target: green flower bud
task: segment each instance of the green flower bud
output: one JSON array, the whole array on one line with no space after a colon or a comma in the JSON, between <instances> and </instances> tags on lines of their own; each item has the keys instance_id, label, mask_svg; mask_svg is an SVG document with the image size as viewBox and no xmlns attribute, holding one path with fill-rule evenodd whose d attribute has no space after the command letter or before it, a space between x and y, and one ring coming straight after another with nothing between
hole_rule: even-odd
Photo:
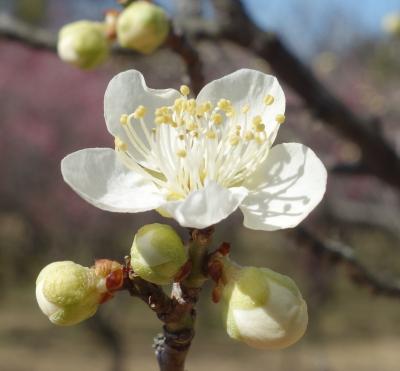
<instances>
[{"instance_id":1,"label":"green flower bud","mask_svg":"<svg viewBox=\"0 0 400 371\"><path fill-rule=\"evenodd\" d=\"M180 238L173 228L167 225L155 223L141 227L135 236L131 250L131 264L135 273L145 280L153 283L162 285L171 283L178 272L188 259L187 251Z\"/></svg>"},{"instance_id":2,"label":"green flower bud","mask_svg":"<svg viewBox=\"0 0 400 371\"><path fill-rule=\"evenodd\" d=\"M101 23L88 21L83 20L65 25L59 32L58 44L57 47L59 57L64 61L83 69L89 69L94 68L103 63L108 56L110 47L109 41L107 37L107 32L106 25Z\"/></svg>"},{"instance_id":3,"label":"green flower bud","mask_svg":"<svg viewBox=\"0 0 400 371\"><path fill-rule=\"evenodd\" d=\"M38 277L36 283L36 298L41 310L50 320L54 324L67 326L76 324L94 315L102 298L104 292L102 279L96 276L95 270L82 266L71 261L61 261L52 263L43 268Z\"/></svg>"},{"instance_id":4,"label":"green flower bud","mask_svg":"<svg viewBox=\"0 0 400 371\"><path fill-rule=\"evenodd\" d=\"M228 335L232 338L242 341L250 346L261 349L281 349L292 345L302 337L306 329L308 321L307 306L293 280L285 276L266 268L245 267L241 268L231 266L227 274L228 282L223 291L224 318Z\"/></svg>"},{"instance_id":5,"label":"green flower bud","mask_svg":"<svg viewBox=\"0 0 400 371\"><path fill-rule=\"evenodd\" d=\"M165 40L169 32L169 22L165 11L161 8L155 5L145 1L135 1L121 12L117 22L117 36L119 44L123 47L132 49L144 54L149 54L156 50Z\"/></svg>"}]
</instances>

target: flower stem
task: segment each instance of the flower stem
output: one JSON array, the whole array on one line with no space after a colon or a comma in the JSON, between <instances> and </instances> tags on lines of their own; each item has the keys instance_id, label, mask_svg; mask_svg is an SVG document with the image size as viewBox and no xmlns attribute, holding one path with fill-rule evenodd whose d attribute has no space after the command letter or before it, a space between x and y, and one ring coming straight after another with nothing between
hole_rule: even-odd
<instances>
[{"instance_id":1,"label":"flower stem","mask_svg":"<svg viewBox=\"0 0 400 371\"><path fill-rule=\"evenodd\" d=\"M162 335L155 339L155 344L156 354L159 365L160 371L184 371L185 360L195 333L194 329L195 325L196 313L195 306L198 300L201 289L207 278L204 272L204 268L207 256L208 250L212 240L212 234L215 228L211 227L203 230L191 229L191 239L189 242L189 255L192 265L192 270L188 277L180 283L174 283L171 298L175 302L174 311L174 316L168 318L165 322Z\"/></svg>"}]
</instances>

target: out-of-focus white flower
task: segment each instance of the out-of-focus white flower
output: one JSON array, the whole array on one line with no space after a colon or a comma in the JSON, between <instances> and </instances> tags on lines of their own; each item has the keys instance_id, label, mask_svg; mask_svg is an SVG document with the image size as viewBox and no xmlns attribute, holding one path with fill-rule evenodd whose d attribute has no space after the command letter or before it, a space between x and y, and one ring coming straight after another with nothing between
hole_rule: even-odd
<instances>
[{"instance_id":1,"label":"out-of-focus white flower","mask_svg":"<svg viewBox=\"0 0 400 371\"><path fill-rule=\"evenodd\" d=\"M59 57L64 61L83 69L88 69L96 67L105 61L108 56L110 47L107 35L106 25L98 22L86 21L84 20L68 24L60 29L57 47Z\"/></svg>"},{"instance_id":2,"label":"out-of-focus white flower","mask_svg":"<svg viewBox=\"0 0 400 371\"><path fill-rule=\"evenodd\" d=\"M187 252L180 238L173 228L167 225L155 223L147 225L139 229L135 236L131 250L131 264L134 272L147 281L162 285L172 283L175 277L188 258Z\"/></svg>"},{"instance_id":3,"label":"out-of-focus white flower","mask_svg":"<svg viewBox=\"0 0 400 371\"><path fill-rule=\"evenodd\" d=\"M94 269L84 267L71 261L62 261L52 263L43 268L38 277L36 283L36 298L41 310L49 319L54 324L67 326L76 324L94 315L101 301L105 291L103 282L96 274Z\"/></svg>"},{"instance_id":4,"label":"out-of-focus white flower","mask_svg":"<svg viewBox=\"0 0 400 371\"><path fill-rule=\"evenodd\" d=\"M123 47L132 49L145 54L149 54L156 50L165 40L169 32L169 20L164 10L160 7L145 1L135 1L122 11L117 20L117 36L119 44Z\"/></svg>"},{"instance_id":5,"label":"out-of-focus white flower","mask_svg":"<svg viewBox=\"0 0 400 371\"><path fill-rule=\"evenodd\" d=\"M279 349L287 347L298 341L303 335L307 327L308 319L307 306L293 280L285 276L266 268L244 267L233 267L228 274L228 282L223 291L224 319L228 335L233 338L244 342L250 346L262 349Z\"/></svg>"},{"instance_id":6,"label":"out-of-focus white flower","mask_svg":"<svg viewBox=\"0 0 400 371\"><path fill-rule=\"evenodd\" d=\"M119 74L112 79L106 91L104 105L107 128L115 138L115 149L94 148L77 151L64 158L61 167L64 180L85 200L102 209L115 212L139 212L156 209L163 215L175 218L183 227L204 228L222 221L239 207L244 215L244 225L249 228L269 231L297 226L321 200L325 191L327 174L324 166L312 150L302 144L292 143L278 144L271 148L279 128L285 118L285 96L276 78L254 70L242 69L210 83L203 88L196 99L188 99L189 88L183 85L179 92L173 89L159 90L147 88L142 75L137 71L131 70Z\"/></svg>"}]
</instances>

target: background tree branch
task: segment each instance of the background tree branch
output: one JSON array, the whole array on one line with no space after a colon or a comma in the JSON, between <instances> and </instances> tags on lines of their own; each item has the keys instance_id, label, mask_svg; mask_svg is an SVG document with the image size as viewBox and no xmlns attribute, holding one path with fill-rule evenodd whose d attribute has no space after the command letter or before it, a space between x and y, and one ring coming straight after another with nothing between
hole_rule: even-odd
<instances>
[{"instance_id":1,"label":"background tree branch","mask_svg":"<svg viewBox=\"0 0 400 371\"><path fill-rule=\"evenodd\" d=\"M355 114L325 86L318 79L309 68L298 59L285 45L276 34L264 31L254 24L240 0L213 0L220 29L217 36L228 39L250 50L267 61L279 77L293 89L304 101L314 115L330 126L341 135L355 143L360 147L362 154L361 164L370 174L374 175L394 187L400 190L400 160L398 155L388 142L376 131L374 123L376 119L368 119ZM206 33L200 31L199 36L206 37ZM216 38L215 32L209 36Z\"/></svg>"},{"instance_id":2,"label":"background tree branch","mask_svg":"<svg viewBox=\"0 0 400 371\"><path fill-rule=\"evenodd\" d=\"M335 241L325 241L316 236L316 234L303 227L297 227L290 233L293 237L298 245L310 248L315 255L321 258L325 257L329 259L334 263L342 263L348 268L348 272L352 280L357 284L367 287L375 294L393 297L400 298L400 285L385 281L376 276L360 263L354 254L353 249L341 242Z\"/></svg>"}]
</instances>

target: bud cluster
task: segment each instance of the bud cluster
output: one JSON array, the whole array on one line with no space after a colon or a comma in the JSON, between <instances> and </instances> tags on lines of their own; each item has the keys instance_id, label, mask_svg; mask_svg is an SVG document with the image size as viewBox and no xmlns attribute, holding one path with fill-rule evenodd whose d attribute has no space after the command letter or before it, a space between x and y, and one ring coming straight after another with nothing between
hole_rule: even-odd
<instances>
[{"instance_id":1,"label":"bud cluster","mask_svg":"<svg viewBox=\"0 0 400 371\"><path fill-rule=\"evenodd\" d=\"M40 308L52 323L59 325L74 325L94 315L100 304L112 298L115 292L123 287L125 279L131 280L138 277L155 285L166 285L184 280L191 273L186 271L196 266L192 249L198 245L191 245L189 257L188 246L184 245L180 237L171 226L157 223L146 225L138 230L134 237L129 259L124 267L117 262L105 259L97 260L94 266L89 268L70 261L63 261L50 264L41 271L36 281L36 296ZM216 284L213 294L213 302L220 302L226 331L231 338L241 341L250 346L261 349L282 349L295 343L304 335L308 321L307 306L298 288L292 279L267 268L242 267L228 259L230 244L224 243L216 251L206 256L203 272L209 276ZM190 287L189 278L183 283Z\"/></svg>"},{"instance_id":2,"label":"bud cluster","mask_svg":"<svg viewBox=\"0 0 400 371\"><path fill-rule=\"evenodd\" d=\"M155 51L159 46L163 44L168 35L170 25L169 20L164 10L160 7L146 1L139 0L132 3L119 13L115 11L109 11L106 15L103 23L84 20L79 21L68 24L60 29L57 48L59 57L66 62L83 69L91 69L97 67L105 61L109 55L113 41L116 39L121 47L131 49L144 54L149 54Z\"/></svg>"}]
</instances>

